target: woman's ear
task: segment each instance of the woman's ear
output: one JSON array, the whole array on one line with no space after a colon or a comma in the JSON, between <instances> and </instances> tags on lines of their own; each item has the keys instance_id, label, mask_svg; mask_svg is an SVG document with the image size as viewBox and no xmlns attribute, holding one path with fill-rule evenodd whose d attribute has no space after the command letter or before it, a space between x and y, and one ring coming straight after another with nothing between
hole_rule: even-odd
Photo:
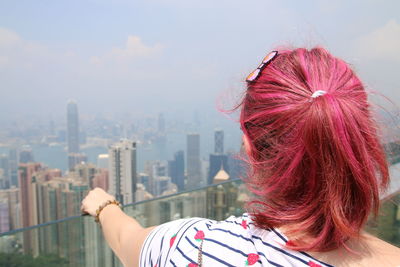
<instances>
[{"instance_id":1,"label":"woman's ear","mask_svg":"<svg viewBox=\"0 0 400 267\"><path fill-rule=\"evenodd\" d=\"M251 150L251 149L249 141L246 135L244 133L242 136L242 139L244 150L248 156L249 154L250 156Z\"/></svg>"}]
</instances>

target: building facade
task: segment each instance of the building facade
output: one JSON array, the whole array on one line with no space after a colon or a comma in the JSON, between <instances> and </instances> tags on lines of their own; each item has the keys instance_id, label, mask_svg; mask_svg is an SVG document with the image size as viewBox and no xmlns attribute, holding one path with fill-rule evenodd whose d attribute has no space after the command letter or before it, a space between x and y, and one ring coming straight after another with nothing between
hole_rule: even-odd
<instances>
[{"instance_id":1,"label":"building facade","mask_svg":"<svg viewBox=\"0 0 400 267\"><path fill-rule=\"evenodd\" d=\"M68 149L68 153L79 153L80 149L79 148L79 123L78 108L76 102L72 101L68 101L67 108L67 137Z\"/></svg>"},{"instance_id":2,"label":"building facade","mask_svg":"<svg viewBox=\"0 0 400 267\"><path fill-rule=\"evenodd\" d=\"M187 134L187 152L186 150L187 158L187 182L186 189L193 189L202 185L203 185L201 170L200 149L200 135L197 133Z\"/></svg>"},{"instance_id":3,"label":"building facade","mask_svg":"<svg viewBox=\"0 0 400 267\"><path fill-rule=\"evenodd\" d=\"M224 134L223 130L219 129L216 129L214 133L214 153L217 154L223 154L224 152Z\"/></svg>"},{"instance_id":4,"label":"building facade","mask_svg":"<svg viewBox=\"0 0 400 267\"><path fill-rule=\"evenodd\" d=\"M184 190L185 186L185 166L184 155L184 151L180 150L181 151L177 151L174 155L174 159L169 161L168 162L168 174L171 178L173 183L177 185L178 189L178 191L180 191Z\"/></svg>"},{"instance_id":5,"label":"building facade","mask_svg":"<svg viewBox=\"0 0 400 267\"><path fill-rule=\"evenodd\" d=\"M137 178L136 153L136 143L133 141L125 139L113 145L109 149L109 193L115 196L117 200L122 203L127 204L135 202L135 197Z\"/></svg>"}]
</instances>

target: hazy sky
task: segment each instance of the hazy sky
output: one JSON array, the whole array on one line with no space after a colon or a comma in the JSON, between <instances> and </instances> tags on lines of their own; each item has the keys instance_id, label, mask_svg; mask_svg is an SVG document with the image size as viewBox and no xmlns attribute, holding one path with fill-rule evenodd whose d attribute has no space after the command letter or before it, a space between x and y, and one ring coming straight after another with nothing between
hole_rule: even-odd
<instances>
[{"instance_id":1,"label":"hazy sky","mask_svg":"<svg viewBox=\"0 0 400 267\"><path fill-rule=\"evenodd\" d=\"M222 93L243 87L243 78L256 67L263 56L277 45L313 46L321 45L353 65L369 88L384 94L400 105L400 0L380 1L376 0L342 1L323 0L317 1L264 1L204 0L199 1L181 0L144 0L138 1L110 0L30 1L0 1L0 95L1 117L19 114L64 114L67 100L71 98L77 100L81 113L144 112L210 110L215 109L215 101Z\"/></svg>"}]
</instances>

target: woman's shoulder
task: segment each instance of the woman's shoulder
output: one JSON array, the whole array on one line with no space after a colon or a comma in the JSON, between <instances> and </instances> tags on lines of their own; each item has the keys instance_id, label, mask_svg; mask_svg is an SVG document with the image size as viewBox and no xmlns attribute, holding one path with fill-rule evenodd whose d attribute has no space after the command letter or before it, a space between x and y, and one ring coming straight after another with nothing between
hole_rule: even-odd
<instances>
[{"instance_id":1,"label":"woman's shoulder","mask_svg":"<svg viewBox=\"0 0 400 267\"><path fill-rule=\"evenodd\" d=\"M363 238L357 241L357 247L361 253L362 257L362 261L371 266L393 266L397 267L400 266L400 248L394 246L374 236L364 233Z\"/></svg>"},{"instance_id":2,"label":"woman's shoulder","mask_svg":"<svg viewBox=\"0 0 400 267\"><path fill-rule=\"evenodd\" d=\"M343 247L327 252L311 252L313 256L330 263L338 267L346 266L377 266L400 267L400 248L394 246L374 236L362 232L362 235L358 238L353 238L346 242L347 249ZM349 252L350 249L353 252Z\"/></svg>"}]
</instances>

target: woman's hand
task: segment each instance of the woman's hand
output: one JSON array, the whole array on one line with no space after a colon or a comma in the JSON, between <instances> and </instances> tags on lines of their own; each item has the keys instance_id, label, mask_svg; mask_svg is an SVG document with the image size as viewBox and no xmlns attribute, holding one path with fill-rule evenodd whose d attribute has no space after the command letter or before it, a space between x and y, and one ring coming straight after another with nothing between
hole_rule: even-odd
<instances>
[{"instance_id":1,"label":"woman's hand","mask_svg":"<svg viewBox=\"0 0 400 267\"><path fill-rule=\"evenodd\" d=\"M81 211L84 213L90 214L92 216L96 216L96 210L103 204L110 199L111 201L115 200L114 196L111 195L104 191L103 189L99 188L95 188L89 192L87 196L83 199L81 207Z\"/></svg>"}]
</instances>

